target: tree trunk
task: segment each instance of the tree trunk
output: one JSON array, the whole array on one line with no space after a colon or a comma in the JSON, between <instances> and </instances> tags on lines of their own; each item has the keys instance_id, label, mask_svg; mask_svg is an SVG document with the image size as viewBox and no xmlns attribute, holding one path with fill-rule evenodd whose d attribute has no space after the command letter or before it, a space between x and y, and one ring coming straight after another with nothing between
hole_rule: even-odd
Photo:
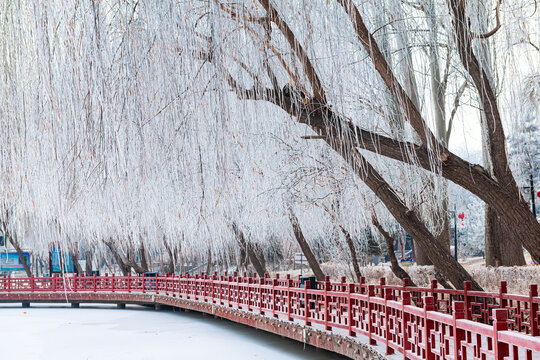
<instances>
[{"instance_id":1,"label":"tree trunk","mask_svg":"<svg viewBox=\"0 0 540 360\"><path fill-rule=\"evenodd\" d=\"M384 238L385 240L387 249L391 264L391 268L394 275L400 279L408 279L410 286L416 286L407 272L402 268L400 266L394 251L394 245L395 239L384 229L375 216L373 216L372 221L373 225L377 228Z\"/></svg>"},{"instance_id":2,"label":"tree trunk","mask_svg":"<svg viewBox=\"0 0 540 360\"><path fill-rule=\"evenodd\" d=\"M116 247L112 241L113 240L108 240L110 241L104 241L105 245L109 248L119 267L123 275L126 276L131 273L131 266L129 265L127 260L122 257L124 256L121 255Z\"/></svg>"},{"instance_id":3,"label":"tree trunk","mask_svg":"<svg viewBox=\"0 0 540 360\"><path fill-rule=\"evenodd\" d=\"M86 250L85 253L85 257L86 261L85 270L86 276L92 276L93 269L92 262L93 256L92 258L92 253L90 250Z\"/></svg>"},{"instance_id":4,"label":"tree trunk","mask_svg":"<svg viewBox=\"0 0 540 360\"><path fill-rule=\"evenodd\" d=\"M359 282L362 276L362 274L359 266L358 257L354 244L351 234L339 223L337 219L331 211L325 206L324 209L329 215L335 224L340 230L343 234L345 238L351 257L352 264L356 279ZM337 244L338 239L336 239Z\"/></svg>"},{"instance_id":5,"label":"tree trunk","mask_svg":"<svg viewBox=\"0 0 540 360\"><path fill-rule=\"evenodd\" d=\"M260 261L256 254L254 249L250 242L246 240L242 231L237 227L236 223L232 223L233 231L241 249L245 249L244 250L248 257L255 270L260 277L264 277L267 272L266 269Z\"/></svg>"},{"instance_id":6,"label":"tree trunk","mask_svg":"<svg viewBox=\"0 0 540 360\"><path fill-rule=\"evenodd\" d=\"M526 264L521 243L516 241L512 241L512 232L509 231L501 220L496 211L488 205L486 205L485 228L485 250L486 266L491 266L495 267L500 266L521 266Z\"/></svg>"},{"instance_id":7,"label":"tree trunk","mask_svg":"<svg viewBox=\"0 0 540 360\"><path fill-rule=\"evenodd\" d=\"M169 263L167 271L171 273L174 273L174 268L175 268L173 252L170 245L168 244L165 235L163 238L163 244L169 256Z\"/></svg>"},{"instance_id":8,"label":"tree trunk","mask_svg":"<svg viewBox=\"0 0 540 360\"><path fill-rule=\"evenodd\" d=\"M74 265L74 270L77 275L83 275L84 273L80 264L78 260L78 256L76 252L71 248L70 247L69 252L70 256Z\"/></svg>"},{"instance_id":9,"label":"tree trunk","mask_svg":"<svg viewBox=\"0 0 540 360\"><path fill-rule=\"evenodd\" d=\"M305 238L302 230L300 226L297 218L292 209L289 209L289 218L293 228L294 235L315 276L318 281L325 281L325 275L320 266L308 243Z\"/></svg>"},{"instance_id":10,"label":"tree trunk","mask_svg":"<svg viewBox=\"0 0 540 360\"><path fill-rule=\"evenodd\" d=\"M206 273L207 275L211 274L212 268L212 253L210 244L208 244L207 255L207 262Z\"/></svg>"},{"instance_id":11,"label":"tree trunk","mask_svg":"<svg viewBox=\"0 0 540 360\"><path fill-rule=\"evenodd\" d=\"M144 243L141 238L139 249L139 254L141 265L142 274L149 271L149 265L148 265L146 249L145 248ZM132 260L135 261L135 259Z\"/></svg>"},{"instance_id":12,"label":"tree trunk","mask_svg":"<svg viewBox=\"0 0 540 360\"><path fill-rule=\"evenodd\" d=\"M23 252L20 246L18 241L9 233L6 230L5 234L9 241L15 249L18 254L20 263L23 265L24 270L26 273L27 277L29 277L32 275L32 271L24 256L23 257Z\"/></svg>"}]
</instances>

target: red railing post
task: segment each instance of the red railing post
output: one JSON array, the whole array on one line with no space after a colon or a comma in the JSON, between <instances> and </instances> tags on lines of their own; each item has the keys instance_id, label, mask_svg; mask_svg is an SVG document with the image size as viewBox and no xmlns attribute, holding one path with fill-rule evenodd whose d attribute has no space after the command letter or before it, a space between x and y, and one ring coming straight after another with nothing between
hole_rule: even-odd
<instances>
[{"instance_id":1,"label":"red railing post","mask_svg":"<svg viewBox=\"0 0 540 360\"><path fill-rule=\"evenodd\" d=\"M304 283L304 296L305 324L306 326L310 326L311 324L311 322L309 320L309 313L310 315L309 306L309 294L308 290L310 287L310 281L308 280L307 279Z\"/></svg>"},{"instance_id":2,"label":"red railing post","mask_svg":"<svg viewBox=\"0 0 540 360\"><path fill-rule=\"evenodd\" d=\"M231 298L231 276L227 276L227 288L228 286L227 297L228 307L232 307Z\"/></svg>"},{"instance_id":3,"label":"red railing post","mask_svg":"<svg viewBox=\"0 0 540 360\"><path fill-rule=\"evenodd\" d=\"M111 274L111 292L115 292L115 274L113 274L115 273Z\"/></svg>"},{"instance_id":4,"label":"red railing post","mask_svg":"<svg viewBox=\"0 0 540 360\"><path fill-rule=\"evenodd\" d=\"M463 294L463 298L465 309L465 319L470 320L472 319L472 310L470 305L470 301L468 293L471 288L471 282L469 281L464 281Z\"/></svg>"},{"instance_id":5,"label":"red railing post","mask_svg":"<svg viewBox=\"0 0 540 360\"><path fill-rule=\"evenodd\" d=\"M131 293L131 273L128 273L127 280L127 289L128 293Z\"/></svg>"},{"instance_id":6,"label":"red railing post","mask_svg":"<svg viewBox=\"0 0 540 360\"><path fill-rule=\"evenodd\" d=\"M505 281L500 281L499 286L499 308L506 308L507 302L507 300L503 298L507 292L507 282Z\"/></svg>"},{"instance_id":7,"label":"red railing post","mask_svg":"<svg viewBox=\"0 0 540 360\"><path fill-rule=\"evenodd\" d=\"M375 296L375 286L373 285L368 285L367 301L368 311L368 332L369 344L371 345L375 345L376 343L375 339L373 339L372 334L374 333L373 316L371 298Z\"/></svg>"},{"instance_id":8,"label":"red railing post","mask_svg":"<svg viewBox=\"0 0 540 360\"><path fill-rule=\"evenodd\" d=\"M424 360L435 360L435 355L432 350L431 333L434 328L434 321L429 319L428 318L428 311L435 311L434 300L433 296L423 296L424 310L424 335L425 355Z\"/></svg>"},{"instance_id":9,"label":"red railing post","mask_svg":"<svg viewBox=\"0 0 540 360\"><path fill-rule=\"evenodd\" d=\"M330 325L329 324L329 317L330 313L329 308L329 298L328 293L331 289L330 288L330 278L327 274L327 276L325 276L324 289L324 322L325 328L326 330L330 330L332 329ZM348 299L348 304L350 307L350 296Z\"/></svg>"},{"instance_id":10,"label":"red railing post","mask_svg":"<svg viewBox=\"0 0 540 360\"><path fill-rule=\"evenodd\" d=\"M240 296L241 296L240 291L240 280L236 271L234 274L234 280L235 280L234 284L236 295L236 304L239 309L241 309L241 305Z\"/></svg>"},{"instance_id":11,"label":"red railing post","mask_svg":"<svg viewBox=\"0 0 540 360\"><path fill-rule=\"evenodd\" d=\"M143 273L141 278L142 280L142 291L143 295L145 293L146 283L145 278L145 274Z\"/></svg>"},{"instance_id":12,"label":"red railing post","mask_svg":"<svg viewBox=\"0 0 540 360\"><path fill-rule=\"evenodd\" d=\"M279 281L275 278L273 279L272 280L272 314L274 318L277 318L278 316L276 313L276 297L275 288L277 285L277 281Z\"/></svg>"},{"instance_id":13,"label":"red railing post","mask_svg":"<svg viewBox=\"0 0 540 360\"><path fill-rule=\"evenodd\" d=\"M406 359L407 351L411 349L411 345L409 340L408 329L408 325L410 316L405 307L411 304L410 292L403 290L401 293L402 302L401 303L401 314L402 318L401 329L402 343L403 353L404 359ZM403 279L404 289L406 288L406 284L408 284L408 279Z\"/></svg>"},{"instance_id":14,"label":"red railing post","mask_svg":"<svg viewBox=\"0 0 540 360\"><path fill-rule=\"evenodd\" d=\"M10 292L11 290L11 277L9 274L7 277L7 291Z\"/></svg>"},{"instance_id":15,"label":"red railing post","mask_svg":"<svg viewBox=\"0 0 540 360\"><path fill-rule=\"evenodd\" d=\"M540 336L539 320L540 316L539 311L539 304L534 302L534 298L538 297L538 288L537 284L533 284L529 286L529 308L530 314L529 312L530 326L530 332L532 336Z\"/></svg>"},{"instance_id":16,"label":"red railing post","mask_svg":"<svg viewBox=\"0 0 540 360\"><path fill-rule=\"evenodd\" d=\"M360 294L364 294L364 289L366 281L365 277L361 277L360 280L359 284L359 288Z\"/></svg>"},{"instance_id":17,"label":"red railing post","mask_svg":"<svg viewBox=\"0 0 540 360\"><path fill-rule=\"evenodd\" d=\"M492 309L493 327L494 335L493 333L494 352L494 356L495 360L504 360L509 353L509 346L505 343L499 342L498 337L498 332L508 330L507 315L507 309Z\"/></svg>"},{"instance_id":18,"label":"red railing post","mask_svg":"<svg viewBox=\"0 0 540 360\"><path fill-rule=\"evenodd\" d=\"M34 276L35 275L31 274L30 279L30 286L31 292L34 292Z\"/></svg>"},{"instance_id":19,"label":"red railing post","mask_svg":"<svg viewBox=\"0 0 540 360\"><path fill-rule=\"evenodd\" d=\"M250 311L252 310L251 290L252 279L250 276L248 279L247 277L247 310Z\"/></svg>"},{"instance_id":20,"label":"red railing post","mask_svg":"<svg viewBox=\"0 0 540 360\"><path fill-rule=\"evenodd\" d=\"M386 354L389 355L393 354L394 352L393 348L390 347L391 333L390 329L391 325L390 314L390 309L388 305L388 300L392 300L393 298L392 294L391 289L387 288L384 288L384 302L385 324L385 346Z\"/></svg>"},{"instance_id":21,"label":"red railing post","mask_svg":"<svg viewBox=\"0 0 540 360\"><path fill-rule=\"evenodd\" d=\"M78 279L77 273L74 273L73 280L73 291L76 292L77 290L77 277Z\"/></svg>"},{"instance_id":22,"label":"red railing post","mask_svg":"<svg viewBox=\"0 0 540 360\"><path fill-rule=\"evenodd\" d=\"M290 278L290 274L288 274L286 275L287 283L287 315L288 321L293 321L293 319L291 315L291 291L292 279Z\"/></svg>"},{"instance_id":23,"label":"red railing post","mask_svg":"<svg viewBox=\"0 0 540 360\"><path fill-rule=\"evenodd\" d=\"M353 329L353 322L354 318L353 311L353 306L351 296L352 292L353 294L356 286L352 283L349 283L347 287L347 291L348 311L348 330L349 336L356 336L356 334Z\"/></svg>"},{"instance_id":24,"label":"red railing post","mask_svg":"<svg viewBox=\"0 0 540 360\"><path fill-rule=\"evenodd\" d=\"M93 291L96 292L97 290L96 275L94 272L93 277Z\"/></svg>"},{"instance_id":25,"label":"red railing post","mask_svg":"<svg viewBox=\"0 0 540 360\"><path fill-rule=\"evenodd\" d=\"M464 354L461 353L462 348L460 343L465 340L465 330L463 330L458 327L457 320L465 319L466 314L465 303L462 301L454 301L452 304L452 314L453 322L452 324L454 337L453 341L454 347L454 357L456 360L460 360L464 358Z\"/></svg>"},{"instance_id":26,"label":"red railing post","mask_svg":"<svg viewBox=\"0 0 540 360\"><path fill-rule=\"evenodd\" d=\"M265 314L263 300L263 289L262 287L264 283L264 277L262 278L259 277L258 280L259 285L258 290L258 294L259 312L262 316L263 315Z\"/></svg>"},{"instance_id":27,"label":"red railing post","mask_svg":"<svg viewBox=\"0 0 540 360\"><path fill-rule=\"evenodd\" d=\"M433 297L434 301L434 310L437 311L438 311L438 303L437 299L438 299L437 295L436 290L438 287L438 282L436 279L432 279L430 283L431 295Z\"/></svg>"}]
</instances>

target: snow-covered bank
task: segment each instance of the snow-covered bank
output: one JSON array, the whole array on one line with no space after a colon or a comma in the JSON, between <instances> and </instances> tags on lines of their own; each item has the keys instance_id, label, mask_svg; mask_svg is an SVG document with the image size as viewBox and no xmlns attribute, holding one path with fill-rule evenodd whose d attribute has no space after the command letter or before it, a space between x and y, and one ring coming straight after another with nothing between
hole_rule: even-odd
<instances>
[{"instance_id":1,"label":"snow-covered bank","mask_svg":"<svg viewBox=\"0 0 540 360\"><path fill-rule=\"evenodd\" d=\"M189 313L158 312L137 306L128 307L128 310L118 310L110 306L83 306L78 309L71 309L66 306L36 307L23 310L20 306L0 307L0 316L2 325L0 329L0 359L36 359L49 360L94 359L98 360L181 359L321 359L338 359L336 354L309 348L304 350L302 344L222 320L203 317L199 314Z\"/></svg>"}]
</instances>

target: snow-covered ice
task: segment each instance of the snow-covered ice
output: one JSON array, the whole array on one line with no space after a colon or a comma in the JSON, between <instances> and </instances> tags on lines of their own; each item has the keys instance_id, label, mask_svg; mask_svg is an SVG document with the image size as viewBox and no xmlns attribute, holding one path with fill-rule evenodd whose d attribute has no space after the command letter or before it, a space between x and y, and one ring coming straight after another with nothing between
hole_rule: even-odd
<instances>
[{"instance_id":1,"label":"snow-covered ice","mask_svg":"<svg viewBox=\"0 0 540 360\"><path fill-rule=\"evenodd\" d=\"M133 360L144 359L224 359L337 359L337 355L307 347L305 351L302 344L260 331L226 321L203 316L196 313L185 313L154 310L138 306L128 306L126 310L120 310L110 306L81 304L81 308L73 309L66 305L34 305L30 308L21 308L20 304L0 306L0 359L32 359L53 360L94 359L99 360L112 359L116 360L127 359Z\"/></svg>"}]
</instances>

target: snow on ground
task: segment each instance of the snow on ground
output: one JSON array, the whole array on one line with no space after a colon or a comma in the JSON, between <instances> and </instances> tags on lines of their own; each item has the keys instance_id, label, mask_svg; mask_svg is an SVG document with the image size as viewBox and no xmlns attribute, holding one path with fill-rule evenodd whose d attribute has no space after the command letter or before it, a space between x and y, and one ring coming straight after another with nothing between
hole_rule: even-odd
<instances>
[{"instance_id":1,"label":"snow on ground","mask_svg":"<svg viewBox=\"0 0 540 360\"><path fill-rule=\"evenodd\" d=\"M138 306L128 306L126 310L119 310L111 306L81 304L81 308L73 309L65 305L34 305L30 308L21 308L19 304L0 306L0 359L28 359L53 360L94 359L98 360L187 359L191 360L202 359L272 359L335 359L340 358L335 354L311 348L303 349L303 344L223 320L206 317L196 313L185 313L154 310Z\"/></svg>"}]
</instances>

